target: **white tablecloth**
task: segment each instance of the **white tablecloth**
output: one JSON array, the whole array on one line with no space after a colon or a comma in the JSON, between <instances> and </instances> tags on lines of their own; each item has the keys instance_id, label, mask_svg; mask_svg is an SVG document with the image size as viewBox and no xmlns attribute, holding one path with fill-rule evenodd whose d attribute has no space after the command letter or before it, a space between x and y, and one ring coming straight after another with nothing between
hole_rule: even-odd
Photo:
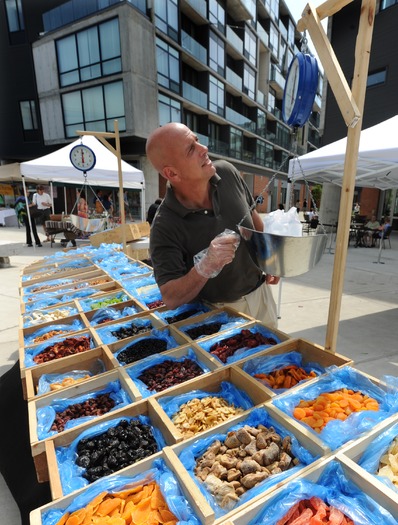
<instances>
[{"instance_id":1,"label":"white tablecloth","mask_svg":"<svg viewBox=\"0 0 398 525\"><path fill-rule=\"evenodd\" d=\"M5 226L5 218L11 216L16 216L15 211L14 209L10 209L2 208L4 209L0 209L0 224L3 226Z\"/></svg>"}]
</instances>

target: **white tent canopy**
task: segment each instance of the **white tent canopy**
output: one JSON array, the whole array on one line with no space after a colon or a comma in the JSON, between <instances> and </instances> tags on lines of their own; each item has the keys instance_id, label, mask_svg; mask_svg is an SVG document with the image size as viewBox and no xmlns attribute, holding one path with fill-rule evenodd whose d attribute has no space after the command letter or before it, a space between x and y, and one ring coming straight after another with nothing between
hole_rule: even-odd
<instances>
[{"instance_id":1,"label":"white tent canopy","mask_svg":"<svg viewBox=\"0 0 398 525\"><path fill-rule=\"evenodd\" d=\"M82 142L85 145L89 147L94 151L96 158L96 165L91 171L87 172L87 182L92 186L119 187L117 157L102 144L95 136L86 135L81 138L54 152L30 161L20 163L20 173L30 180L55 182L74 184L78 185L83 183L84 177L83 173L72 166L69 156L71 149ZM143 172L133 167L123 160L122 162L123 185L124 189L145 189L145 182Z\"/></svg>"},{"instance_id":2,"label":"white tent canopy","mask_svg":"<svg viewBox=\"0 0 398 525\"><path fill-rule=\"evenodd\" d=\"M397 115L381 123L361 131L355 186L360 187L372 187L384 190L398 187L398 115ZM343 177L347 138L344 138L299 157L298 161L292 158L289 163L289 177L292 181L304 179L317 183L332 183L341 186Z\"/></svg>"}]
</instances>

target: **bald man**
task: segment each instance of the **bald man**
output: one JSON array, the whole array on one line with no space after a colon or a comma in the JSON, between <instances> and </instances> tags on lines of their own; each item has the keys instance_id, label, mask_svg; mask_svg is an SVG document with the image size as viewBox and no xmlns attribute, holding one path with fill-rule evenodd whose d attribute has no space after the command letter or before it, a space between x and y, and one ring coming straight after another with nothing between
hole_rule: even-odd
<instances>
[{"instance_id":1,"label":"bald man","mask_svg":"<svg viewBox=\"0 0 398 525\"><path fill-rule=\"evenodd\" d=\"M171 310L194 300L206 300L219 307L228 306L246 313L272 327L277 327L276 307L269 284L277 284L279 278L264 274L260 268L250 244L241 239L237 233L237 224L245 217L242 225L259 231L263 231L263 221L253 205L254 200L242 177L233 165L226 161L212 162L208 155L208 148L200 143L197 136L185 124L171 123L155 130L147 140L146 150L148 158L154 167L167 181L166 195L159 208L151 228L150 241L150 252L155 277L165 303Z\"/></svg>"}]
</instances>

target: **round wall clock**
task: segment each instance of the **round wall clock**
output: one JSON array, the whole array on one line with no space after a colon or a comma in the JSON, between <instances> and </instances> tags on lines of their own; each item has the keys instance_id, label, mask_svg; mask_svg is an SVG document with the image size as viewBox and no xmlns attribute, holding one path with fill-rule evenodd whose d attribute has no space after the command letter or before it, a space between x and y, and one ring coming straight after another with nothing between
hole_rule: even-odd
<instances>
[{"instance_id":1,"label":"round wall clock","mask_svg":"<svg viewBox=\"0 0 398 525\"><path fill-rule=\"evenodd\" d=\"M295 127L302 127L308 120L311 114L318 84L318 77L319 71L317 61L312 55L300 53L295 55L289 67L283 96L282 113L283 120L288 124Z\"/></svg>"},{"instance_id":2,"label":"round wall clock","mask_svg":"<svg viewBox=\"0 0 398 525\"><path fill-rule=\"evenodd\" d=\"M70 160L73 166L77 169L85 172L93 169L96 163L96 158L95 154L92 149L87 146L80 144L72 148L70 152Z\"/></svg>"}]
</instances>

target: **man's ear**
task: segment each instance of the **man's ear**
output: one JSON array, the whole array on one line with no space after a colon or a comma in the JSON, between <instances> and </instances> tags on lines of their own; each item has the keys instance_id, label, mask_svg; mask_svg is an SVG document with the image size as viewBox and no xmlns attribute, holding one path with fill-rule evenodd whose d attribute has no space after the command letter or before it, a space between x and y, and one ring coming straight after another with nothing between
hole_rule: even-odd
<instances>
[{"instance_id":1,"label":"man's ear","mask_svg":"<svg viewBox=\"0 0 398 525\"><path fill-rule=\"evenodd\" d=\"M163 168L162 175L168 180L172 183L177 180L178 180L179 176L177 171L172 167L171 166L167 166Z\"/></svg>"}]
</instances>

